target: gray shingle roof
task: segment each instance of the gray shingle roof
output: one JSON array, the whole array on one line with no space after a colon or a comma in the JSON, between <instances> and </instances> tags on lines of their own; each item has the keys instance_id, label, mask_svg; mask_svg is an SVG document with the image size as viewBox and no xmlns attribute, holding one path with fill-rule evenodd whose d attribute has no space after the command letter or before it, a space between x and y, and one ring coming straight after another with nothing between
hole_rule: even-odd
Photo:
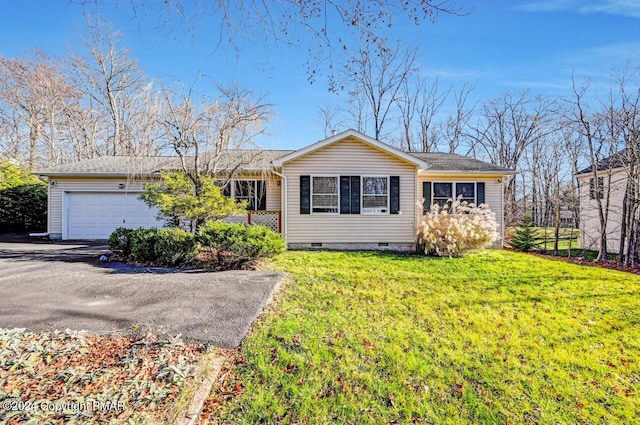
<instances>
[{"instance_id":1,"label":"gray shingle roof","mask_svg":"<svg viewBox=\"0 0 640 425\"><path fill-rule=\"evenodd\" d=\"M36 170L32 174L48 176L78 176L118 177L136 175L152 175L162 170L176 170L181 169L180 157L172 156L139 157L119 156L105 156L97 158ZM224 170L230 167L238 167L239 171L251 172L264 170L268 168L271 161L276 158L292 152L288 150L239 150L223 152L218 158L218 168ZM201 160L206 161L209 157L205 155ZM193 158L188 159L193 165Z\"/></svg>"},{"instance_id":2,"label":"gray shingle roof","mask_svg":"<svg viewBox=\"0 0 640 425\"><path fill-rule=\"evenodd\" d=\"M410 154L430 164L428 171L462 172L479 173L485 172L488 173L494 173L515 174L515 171L507 168L495 165L473 158L455 154L443 153L423 153L411 152Z\"/></svg>"},{"instance_id":3,"label":"gray shingle roof","mask_svg":"<svg viewBox=\"0 0 640 425\"><path fill-rule=\"evenodd\" d=\"M629 157L631 156L628 149L624 149L609 157L605 158L597 163L597 171L610 170L622 167L626 164L630 163L631 159ZM584 174L593 172L593 168L590 164L589 166L577 172L576 174Z\"/></svg>"},{"instance_id":4,"label":"gray shingle roof","mask_svg":"<svg viewBox=\"0 0 640 425\"><path fill-rule=\"evenodd\" d=\"M175 170L181 169L180 157L174 156L139 157L116 156L107 156L36 170L33 174L55 177L67 176L72 177L89 176L98 177L119 177L135 175L152 175L164 169ZM487 163L476 159L455 154L441 153L419 153L411 152L409 154L430 164L429 171L480 173L514 174L513 170ZM271 161L294 152L290 150L238 150L225 152L219 159L219 168L223 170L240 165L237 171L253 172L268 169Z\"/></svg>"}]
</instances>

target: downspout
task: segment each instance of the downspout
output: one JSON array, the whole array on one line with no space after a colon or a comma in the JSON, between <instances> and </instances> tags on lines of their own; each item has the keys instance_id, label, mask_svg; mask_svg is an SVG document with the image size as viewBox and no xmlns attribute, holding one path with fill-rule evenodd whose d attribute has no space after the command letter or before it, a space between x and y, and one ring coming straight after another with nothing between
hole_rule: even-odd
<instances>
[{"instance_id":1,"label":"downspout","mask_svg":"<svg viewBox=\"0 0 640 425\"><path fill-rule=\"evenodd\" d=\"M507 175L500 179L501 185L501 192L500 190L501 195L502 215L501 219L502 223L501 228L501 242L502 248L504 248L505 242L505 232L506 228L505 217L505 213L504 208L505 210L504 197L504 190L507 182L513 178L515 178L515 175Z\"/></svg>"},{"instance_id":2,"label":"downspout","mask_svg":"<svg viewBox=\"0 0 640 425\"><path fill-rule=\"evenodd\" d=\"M413 203L414 210L413 214L414 218L414 224L413 228L414 232L414 241L418 240L417 239L418 227L419 226L421 217L420 216L418 206L418 201L420 198L419 178L419 174L420 168L416 166L414 176L414 205Z\"/></svg>"},{"instance_id":3,"label":"downspout","mask_svg":"<svg viewBox=\"0 0 640 425\"><path fill-rule=\"evenodd\" d=\"M288 234L288 217L287 208L288 202L287 204L288 198L288 180L286 176L274 170L272 165L272 173L282 178L284 183L283 184L283 190L284 192L283 201L281 201L282 212L283 222L283 230L285 242L285 246L288 246L288 240L287 242ZM282 171L284 171L284 167L282 167Z\"/></svg>"},{"instance_id":4,"label":"downspout","mask_svg":"<svg viewBox=\"0 0 640 425\"><path fill-rule=\"evenodd\" d=\"M578 209L579 225L578 229L580 234L580 246L582 250L582 254L584 255L585 246L585 233L583 230L583 204L582 197L583 199L582 192L582 181L579 177L577 180L578 192L578 204L579 202ZM575 227L575 222L574 225Z\"/></svg>"}]
</instances>

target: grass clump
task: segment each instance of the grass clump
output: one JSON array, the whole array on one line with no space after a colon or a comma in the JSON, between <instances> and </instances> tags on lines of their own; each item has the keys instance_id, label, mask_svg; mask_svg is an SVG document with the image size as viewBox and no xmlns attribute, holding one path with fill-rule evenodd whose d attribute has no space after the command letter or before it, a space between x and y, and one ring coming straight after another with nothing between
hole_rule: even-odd
<instances>
[{"instance_id":1,"label":"grass clump","mask_svg":"<svg viewBox=\"0 0 640 425\"><path fill-rule=\"evenodd\" d=\"M477 206L458 199L445 204L442 208L436 204L431 205L430 210L419 219L418 226L418 232L416 244L417 253L434 256L458 257L468 250L490 247L498 237L495 215L485 203Z\"/></svg>"}]
</instances>

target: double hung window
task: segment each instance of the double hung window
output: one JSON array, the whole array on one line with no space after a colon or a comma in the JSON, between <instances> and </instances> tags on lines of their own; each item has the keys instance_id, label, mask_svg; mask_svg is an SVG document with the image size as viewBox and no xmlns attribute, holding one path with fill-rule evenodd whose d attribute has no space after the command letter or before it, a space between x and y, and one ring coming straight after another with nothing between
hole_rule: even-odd
<instances>
[{"instance_id":1,"label":"double hung window","mask_svg":"<svg viewBox=\"0 0 640 425\"><path fill-rule=\"evenodd\" d=\"M362 193L361 214L389 214L389 177L375 176L363 176L361 185L362 189Z\"/></svg>"},{"instance_id":2,"label":"double hung window","mask_svg":"<svg viewBox=\"0 0 640 425\"><path fill-rule=\"evenodd\" d=\"M471 203L476 204L476 184L472 182L433 182L433 203L437 204L441 207L445 206L449 201L461 198L461 200L471 204Z\"/></svg>"},{"instance_id":3,"label":"double hung window","mask_svg":"<svg viewBox=\"0 0 640 425\"><path fill-rule=\"evenodd\" d=\"M312 213L338 214L339 210L339 176L312 176L311 205L311 209Z\"/></svg>"}]
</instances>

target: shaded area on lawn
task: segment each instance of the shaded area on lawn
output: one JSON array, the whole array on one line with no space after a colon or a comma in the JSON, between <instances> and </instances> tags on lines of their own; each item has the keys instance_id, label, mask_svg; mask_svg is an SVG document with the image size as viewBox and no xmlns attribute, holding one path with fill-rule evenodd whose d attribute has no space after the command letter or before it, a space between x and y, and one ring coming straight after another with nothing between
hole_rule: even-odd
<instances>
[{"instance_id":1,"label":"shaded area on lawn","mask_svg":"<svg viewBox=\"0 0 640 425\"><path fill-rule=\"evenodd\" d=\"M438 259L379 253L288 252L272 262L275 268L291 272L293 277L270 313L255 327L236 356L231 359L220 383L207 402L205 413L213 422L272 423L405 423L417 422L445 424L513 423L632 423L640 421L640 341L640 277L620 272L566 263L508 251L477 251L461 259Z\"/></svg>"}]
</instances>

